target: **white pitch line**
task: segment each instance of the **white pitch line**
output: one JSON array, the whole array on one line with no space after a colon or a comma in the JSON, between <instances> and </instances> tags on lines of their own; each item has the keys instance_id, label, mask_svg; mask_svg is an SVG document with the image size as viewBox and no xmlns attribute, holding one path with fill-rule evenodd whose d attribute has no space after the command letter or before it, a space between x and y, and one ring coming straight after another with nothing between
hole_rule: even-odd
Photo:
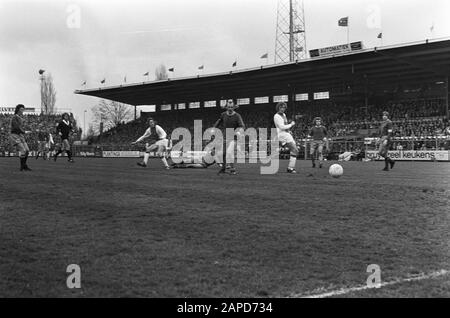
<instances>
[{"instance_id":1,"label":"white pitch line","mask_svg":"<svg viewBox=\"0 0 450 318\"><path fill-rule=\"evenodd\" d=\"M431 279L450 274L450 271L442 269L443 270L432 272L424 275L424 273L406 278L399 279L395 279L391 281L385 282L380 284L379 287L370 287L366 285L356 286L355 287L343 288L323 293L317 293L311 292L312 293L295 294L288 297L291 298L323 298L347 294L353 292L360 291L368 289L378 289L383 287L397 284L406 282L417 281L428 279Z\"/></svg>"}]
</instances>

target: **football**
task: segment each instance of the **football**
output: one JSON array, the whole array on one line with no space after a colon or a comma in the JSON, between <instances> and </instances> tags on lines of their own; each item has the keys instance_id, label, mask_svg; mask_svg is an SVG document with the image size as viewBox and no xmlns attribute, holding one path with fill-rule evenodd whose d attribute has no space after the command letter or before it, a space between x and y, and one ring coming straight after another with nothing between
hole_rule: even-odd
<instances>
[{"instance_id":1,"label":"football","mask_svg":"<svg viewBox=\"0 0 450 318\"><path fill-rule=\"evenodd\" d=\"M329 169L329 173L332 177L337 178L338 178L343 175L343 167L341 165L337 164L332 164Z\"/></svg>"}]
</instances>

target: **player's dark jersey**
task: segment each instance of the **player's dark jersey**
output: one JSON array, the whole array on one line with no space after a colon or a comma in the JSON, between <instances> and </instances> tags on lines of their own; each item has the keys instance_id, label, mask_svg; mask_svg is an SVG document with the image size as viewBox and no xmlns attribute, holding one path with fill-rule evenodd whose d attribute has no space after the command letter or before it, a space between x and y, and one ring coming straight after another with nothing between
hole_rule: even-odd
<instances>
[{"instance_id":1,"label":"player's dark jersey","mask_svg":"<svg viewBox=\"0 0 450 318\"><path fill-rule=\"evenodd\" d=\"M19 115L15 114L11 120L11 133L16 134L25 134L25 130L23 128L23 119Z\"/></svg>"},{"instance_id":2,"label":"player's dark jersey","mask_svg":"<svg viewBox=\"0 0 450 318\"><path fill-rule=\"evenodd\" d=\"M383 121L382 121L380 129L381 136L384 137L384 136L391 137L392 133L393 126L392 121L388 119L389 120Z\"/></svg>"},{"instance_id":3,"label":"player's dark jersey","mask_svg":"<svg viewBox=\"0 0 450 318\"><path fill-rule=\"evenodd\" d=\"M327 135L327 131L325 127L323 126L315 126L311 128L310 135L314 140L323 140Z\"/></svg>"},{"instance_id":4,"label":"player's dark jersey","mask_svg":"<svg viewBox=\"0 0 450 318\"><path fill-rule=\"evenodd\" d=\"M214 126L216 128L220 126L221 124L224 129L229 128L234 128L232 129L240 128L244 128L245 130L245 126L243 121L241 115L235 112L231 115L230 116L227 112L223 112L220 117L217 121Z\"/></svg>"},{"instance_id":5,"label":"player's dark jersey","mask_svg":"<svg viewBox=\"0 0 450 318\"><path fill-rule=\"evenodd\" d=\"M62 140L70 138L69 137L70 133L72 130L72 126L70 122L61 121L58 125L57 128L57 132L60 133L61 133L61 138Z\"/></svg>"}]
</instances>

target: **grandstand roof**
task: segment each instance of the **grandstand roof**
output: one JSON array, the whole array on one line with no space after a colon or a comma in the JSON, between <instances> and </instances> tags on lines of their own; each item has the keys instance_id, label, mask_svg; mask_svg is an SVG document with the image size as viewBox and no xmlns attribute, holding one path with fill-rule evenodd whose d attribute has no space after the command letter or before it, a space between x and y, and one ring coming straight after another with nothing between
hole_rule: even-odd
<instances>
[{"instance_id":1,"label":"grandstand roof","mask_svg":"<svg viewBox=\"0 0 450 318\"><path fill-rule=\"evenodd\" d=\"M325 91L338 92L349 85L353 92L364 92L366 86L371 91L391 90L395 87L410 88L419 88L426 84L432 84L443 81L450 75L450 39L446 39L430 40L393 46L366 49L329 57L317 57L294 62L264 66L230 72L139 83L82 90L76 90L75 93L113 100L133 105L148 105L190 102L233 97L239 98L297 93Z\"/></svg>"}]
</instances>

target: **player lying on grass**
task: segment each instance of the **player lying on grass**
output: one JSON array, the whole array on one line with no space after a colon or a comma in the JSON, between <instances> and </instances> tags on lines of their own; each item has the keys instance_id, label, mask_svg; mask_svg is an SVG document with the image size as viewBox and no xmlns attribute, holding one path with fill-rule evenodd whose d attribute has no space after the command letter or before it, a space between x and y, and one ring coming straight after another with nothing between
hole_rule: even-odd
<instances>
[{"instance_id":1,"label":"player lying on grass","mask_svg":"<svg viewBox=\"0 0 450 318\"><path fill-rule=\"evenodd\" d=\"M11 120L10 135L10 141L13 147L15 147L19 155L20 161L20 171L31 171L26 162L30 151L25 139L25 135L31 132L26 130L25 132L23 122L23 112L26 107L22 104L18 104L15 109L15 113Z\"/></svg>"},{"instance_id":2,"label":"player lying on grass","mask_svg":"<svg viewBox=\"0 0 450 318\"><path fill-rule=\"evenodd\" d=\"M206 156L203 156L199 159L194 157L195 156L183 156L183 158L182 162L178 163L173 163L171 164L171 168L197 168L202 169L207 168L212 165L216 164L216 161L213 152L209 152ZM208 161L205 157L207 156L211 156L208 159Z\"/></svg>"},{"instance_id":3,"label":"player lying on grass","mask_svg":"<svg viewBox=\"0 0 450 318\"><path fill-rule=\"evenodd\" d=\"M277 132L278 139L282 146L287 146L290 151L290 158L287 170L288 173L297 173L295 169L296 161L298 153L298 149L295 142L290 130L295 124L293 120L289 125L285 112L287 109L287 104L283 102L278 102L276 106L277 113L275 114L273 119Z\"/></svg>"},{"instance_id":4,"label":"player lying on grass","mask_svg":"<svg viewBox=\"0 0 450 318\"><path fill-rule=\"evenodd\" d=\"M223 159L222 166L218 173L220 174L225 173L228 165L230 168L230 174L234 175L237 173L234 166L234 162L228 162L227 166L227 153L230 158L235 150L236 143L234 139L232 140L226 140L226 129L230 128L234 130L238 129L237 135L246 129L244 123L240 114L235 111L236 107L233 99L227 99L226 112L221 113L220 118L216 122L213 127L217 128L222 125L223 131L223 137L224 141L223 152Z\"/></svg>"},{"instance_id":5,"label":"player lying on grass","mask_svg":"<svg viewBox=\"0 0 450 318\"><path fill-rule=\"evenodd\" d=\"M389 118L389 114L386 110L382 114L382 119L380 130L381 137L379 141L379 155L385 159L385 167L382 171L389 171L389 165L391 169L394 167L395 161L388 157L388 150L390 149L392 142L393 126L392 122Z\"/></svg>"},{"instance_id":6,"label":"player lying on grass","mask_svg":"<svg viewBox=\"0 0 450 318\"><path fill-rule=\"evenodd\" d=\"M315 160L317 156L319 163L319 168L322 168L323 160L323 152L324 144L326 147L327 137L327 132L326 128L322 125L322 121L320 117L316 117L314 120L314 125L311 129L309 135L312 139L310 153L312 161L312 167L314 168L316 167Z\"/></svg>"},{"instance_id":7,"label":"player lying on grass","mask_svg":"<svg viewBox=\"0 0 450 318\"><path fill-rule=\"evenodd\" d=\"M146 144L146 149L143 161L136 164L142 167L146 167L150 156L150 152L156 151L156 155L160 157L164 165L165 169L170 169L166 157L166 151L168 147L168 141L166 133L161 126L157 125L153 118L149 118L148 123L149 127L141 137L130 144L134 145L148 138L152 139L154 142L150 145Z\"/></svg>"}]
</instances>

